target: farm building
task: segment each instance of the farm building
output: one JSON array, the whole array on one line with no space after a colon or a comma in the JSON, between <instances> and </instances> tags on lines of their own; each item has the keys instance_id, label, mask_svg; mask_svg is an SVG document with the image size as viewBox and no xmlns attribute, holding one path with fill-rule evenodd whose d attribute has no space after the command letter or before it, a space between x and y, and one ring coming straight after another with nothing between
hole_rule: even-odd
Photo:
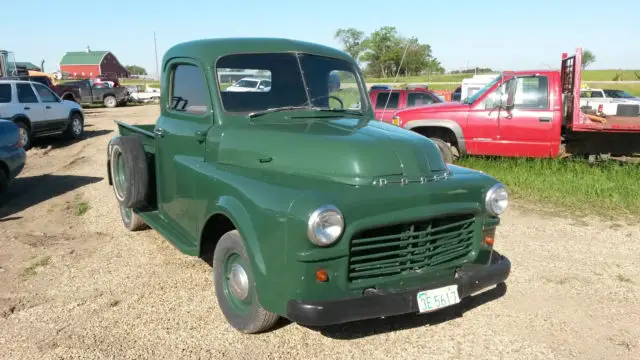
<instances>
[{"instance_id":1,"label":"farm building","mask_svg":"<svg viewBox=\"0 0 640 360\"><path fill-rule=\"evenodd\" d=\"M119 78L128 78L130 75L128 71L118 60L112 52L108 51L94 51L87 47L87 50L82 52L67 52L60 61L60 71L68 73L70 78L89 78L100 75L115 76Z\"/></svg>"}]
</instances>

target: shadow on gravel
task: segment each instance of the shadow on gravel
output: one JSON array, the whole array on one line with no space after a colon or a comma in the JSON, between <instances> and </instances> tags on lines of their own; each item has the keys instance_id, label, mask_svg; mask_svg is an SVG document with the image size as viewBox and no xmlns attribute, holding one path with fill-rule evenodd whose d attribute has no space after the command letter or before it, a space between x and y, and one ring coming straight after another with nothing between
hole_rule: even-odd
<instances>
[{"instance_id":1,"label":"shadow on gravel","mask_svg":"<svg viewBox=\"0 0 640 360\"><path fill-rule=\"evenodd\" d=\"M471 310L477 307L499 298L506 294L507 286L504 282L486 290L471 297L462 299L460 303L456 305L430 314L409 314L390 317L383 319L374 319L329 326L320 328L312 327L307 327L312 330L318 331L323 335L333 339L348 340L358 339L390 332L427 326L434 326L463 316L464 312Z\"/></svg>"},{"instance_id":2,"label":"shadow on gravel","mask_svg":"<svg viewBox=\"0 0 640 360\"><path fill-rule=\"evenodd\" d=\"M89 184L101 181L104 177L96 177L65 175L56 175L47 174L43 175L26 177L18 177L10 183L8 190L3 198L0 209L0 221L6 221L12 219L7 217L22 211L30 207L68 192Z\"/></svg>"},{"instance_id":3,"label":"shadow on gravel","mask_svg":"<svg viewBox=\"0 0 640 360\"><path fill-rule=\"evenodd\" d=\"M108 130L85 130L81 138L74 140L66 140L58 136L54 136L38 138L33 139L32 148L46 148L50 146L53 149L65 147L78 142L92 138L108 134L114 131L112 130Z\"/></svg>"}]
</instances>

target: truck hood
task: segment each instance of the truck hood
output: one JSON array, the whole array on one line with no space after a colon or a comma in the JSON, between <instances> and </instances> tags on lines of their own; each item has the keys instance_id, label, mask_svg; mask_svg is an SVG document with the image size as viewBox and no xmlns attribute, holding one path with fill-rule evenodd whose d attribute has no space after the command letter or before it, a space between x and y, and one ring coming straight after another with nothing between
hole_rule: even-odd
<instances>
[{"instance_id":1,"label":"truck hood","mask_svg":"<svg viewBox=\"0 0 640 360\"><path fill-rule=\"evenodd\" d=\"M371 185L377 177L403 176L413 181L419 181L421 177L441 176L448 170L436 145L418 134L380 121L351 118L289 119L276 122L263 120L257 121L248 127L231 128L224 131L219 147L218 162L231 165L282 173L288 173L332 181L352 185Z\"/></svg>"},{"instance_id":2,"label":"truck hood","mask_svg":"<svg viewBox=\"0 0 640 360\"><path fill-rule=\"evenodd\" d=\"M431 112L452 111L467 110L469 107L469 105L458 102L444 102L442 103L437 103L409 108L398 111L395 113L401 116L402 113Z\"/></svg>"}]
</instances>

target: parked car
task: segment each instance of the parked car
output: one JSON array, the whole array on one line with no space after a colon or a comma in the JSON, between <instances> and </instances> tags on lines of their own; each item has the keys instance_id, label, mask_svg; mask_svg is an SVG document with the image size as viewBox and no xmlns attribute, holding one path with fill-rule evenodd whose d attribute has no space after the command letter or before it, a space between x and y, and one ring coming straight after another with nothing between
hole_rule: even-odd
<instances>
[{"instance_id":1,"label":"parked car","mask_svg":"<svg viewBox=\"0 0 640 360\"><path fill-rule=\"evenodd\" d=\"M271 87L271 80L267 79L263 79L246 77L239 80L234 83L223 91L232 92L268 92Z\"/></svg>"},{"instance_id":2,"label":"parked car","mask_svg":"<svg viewBox=\"0 0 640 360\"><path fill-rule=\"evenodd\" d=\"M81 106L77 103L62 99L52 90L41 83L18 80L0 80L0 119L11 120L19 127L22 147L26 150L31 147L33 138L38 137L57 135L62 135L70 139L80 138L84 131L84 114Z\"/></svg>"},{"instance_id":3,"label":"parked car","mask_svg":"<svg viewBox=\"0 0 640 360\"><path fill-rule=\"evenodd\" d=\"M126 87L129 92L129 102L143 103L150 102L159 102L160 96L160 90L158 89L152 88L147 85L146 86L140 85L127 85Z\"/></svg>"},{"instance_id":4,"label":"parked car","mask_svg":"<svg viewBox=\"0 0 640 360\"><path fill-rule=\"evenodd\" d=\"M580 108L581 60L583 51L579 47L574 56L563 55L560 70L504 72L498 75L483 88L458 103L443 103L398 110L394 115L393 123L416 132L437 142L448 162L453 162L459 155L487 155L513 157L555 157L567 154L589 157L605 154L617 156L633 156L640 152L640 116L607 116L604 122L583 113Z\"/></svg>"},{"instance_id":5,"label":"parked car","mask_svg":"<svg viewBox=\"0 0 640 360\"><path fill-rule=\"evenodd\" d=\"M376 120L357 61L340 50L307 42L279 39L245 38L200 40L176 45L164 54L161 75L171 97L161 97L160 116L141 126L116 121L119 132L107 145L108 184L112 186L124 227L133 232L151 226L182 252L210 260L213 266L213 282L219 307L229 323L243 333L254 333L273 328L280 315L300 324L321 326L406 313L428 313L459 303L460 299L505 281L510 274L510 260L494 251L495 232L509 199L504 184L484 173L445 163L436 145L414 132ZM217 76L209 74L211 67L243 70L247 65L270 71L274 80L270 93L221 91ZM334 69L355 80L353 91L328 93L327 75ZM349 108L359 102L359 110ZM338 103L331 107L329 97Z\"/></svg>"},{"instance_id":6,"label":"parked car","mask_svg":"<svg viewBox=\"0 0 640 360\"><path fill-rule=\"evenodd\" d=\"M0 199L4 195L11 181L19 175L25 166L26 160L26 155L25 151L22 147L21 138L19 128L14 122L0 119ZM0 105L6 99L5 94L2 89L2 85L0 83Z\"/></svg>"},{"instance_id":7,"label":"parked car","mask_svg":"<svg viewBox=\"0 0 640 360\"><path fill-rule=\"evenodd\" d=\"M398 110L412 107L445 102L430 90L422 88L414 88L412 89L382 90L370 90L369 97L375 108L375 115L376 119L391 123L393 118L393 114Z\"/></svg>"},{"instance_id":8,"label":"parked car","mask_svg":"<svg viewBox=\"0 0 640 360\"><path fill-rule=\"evenodd\" d=\"M76 81L67 82L67 84L78 86L80 93L81 103L102 103L109 108L126 105L129 98L129 93L126 87L117 86L115 87L110 87L102 83L95 83L90 80L80 80Z\"/></svg>"},{"instance_id":9,"label":"parked car","mask_svg":"<svg viewBox=\"0 0 640 360\"><path fill-rule=\"evenodd\" d=\"M622 90L606 89L608 90L587 88L582 88L580 91L580 105L581 109L595 110L598 114L626 116L638 116L640 112L640 98L631 95Z\"/></svg>"}]
</instances>

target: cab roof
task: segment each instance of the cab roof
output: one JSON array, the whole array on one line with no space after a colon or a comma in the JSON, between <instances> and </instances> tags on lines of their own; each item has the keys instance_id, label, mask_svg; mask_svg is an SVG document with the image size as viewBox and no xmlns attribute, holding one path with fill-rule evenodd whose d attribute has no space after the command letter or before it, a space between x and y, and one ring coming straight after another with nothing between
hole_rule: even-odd
<instances>
[{"instance_id":1,"label":"cab roof","mask_svg":"<svg viewBox=\"0 0 640 360\"><path fill-rule=\"evenodd\" d=\"M347 54L340 50L327 46L309 42L283 38L238 37L234 38L216 38L195 40L177 44L168 49L163 58L163 65L172 58L181 57L189 57L202 60L204 62L213 65L218 58L226 55L244 53L292 52L300 52L333 57L353 62L354 60Z\"/></svg>"}]
</instances>

